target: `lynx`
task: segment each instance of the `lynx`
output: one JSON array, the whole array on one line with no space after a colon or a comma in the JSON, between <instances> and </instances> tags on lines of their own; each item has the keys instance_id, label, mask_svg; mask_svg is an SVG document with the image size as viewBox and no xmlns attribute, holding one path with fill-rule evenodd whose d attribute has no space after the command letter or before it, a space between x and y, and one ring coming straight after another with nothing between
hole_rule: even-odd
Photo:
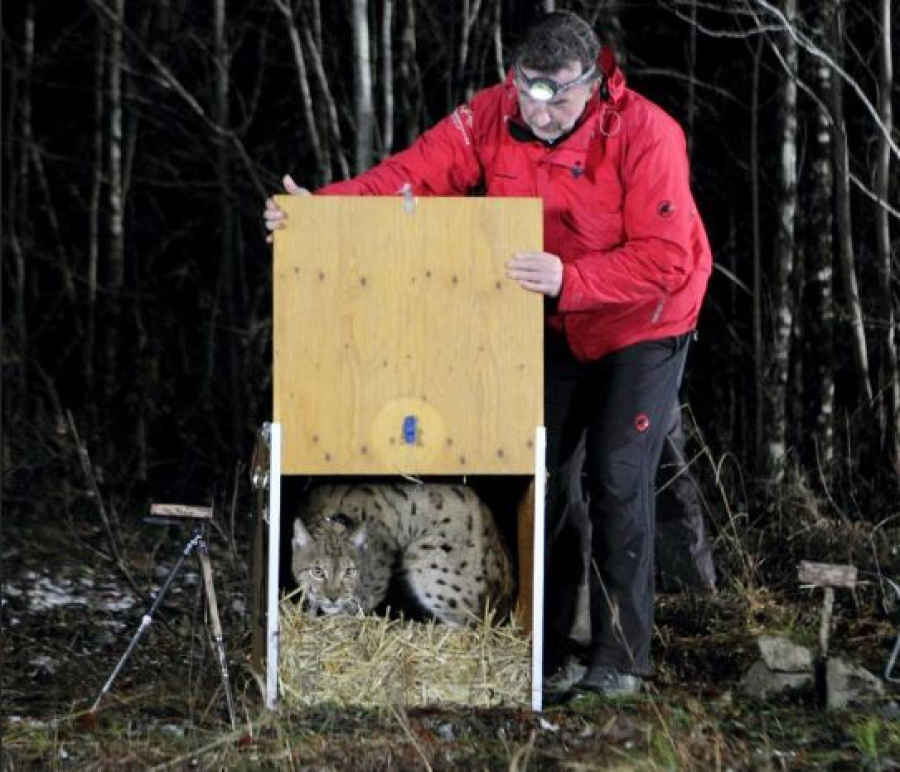
<instances>
[{"instance_id":1,"label":"lynx","mask_svg":"<svg viewBox=\"0 0 900 772\"><path fill-rule=\"evenodd\" d=\"M444 484L380 483L364 485L343 484L317 487L308 494L294 523L292 546L292 572L305 598L307 614L318 615L369 613L385 601L393 581L427 615L455 627L480 620L487 605L501 616L510 610L513 585L510 560L489 509L468 486Z\"/></svg>"}]
</instances>

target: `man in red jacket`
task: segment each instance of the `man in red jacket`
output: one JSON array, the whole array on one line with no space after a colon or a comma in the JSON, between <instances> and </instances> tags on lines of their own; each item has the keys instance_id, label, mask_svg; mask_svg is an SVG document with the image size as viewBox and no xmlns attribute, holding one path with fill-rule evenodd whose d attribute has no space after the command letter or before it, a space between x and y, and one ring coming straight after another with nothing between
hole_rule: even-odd
<instances>
[{"instance_id":1,"label":"man in red jacket","mask_svg":"<svg viewBox=\"0 0 900 772\"><path fill-rule=\"evenodd\" d=\"M506 274L526 290L546 296L545 377L548 485L548 673L562 662L565 632L552 623L553 600L575 588L559 587L557 577L576 556L561 553L553 538L565 488L557 476L585 432L595 582L591 602L591 639L586 672L575 689L613 696L638 692L642 677L649 674L653 611L654 476L677 393L688 341L695 327L711 268L710 246L689 187L689 169L683 132L666 112L628 88L610 50L602 49L592 28L576 14L556 11L541 18L525 33L505 82L481 91L417 139L412 146L353 179L316 190L321 195L392 195L408 189L414 195L461 196L481 188L490 196L539 196L544 200L544 251L511 255ZM270 231L284 225L285 214L269 199L264 217ZM307 193L286 176L287 193Z\"/></svg>"}]
</instances>

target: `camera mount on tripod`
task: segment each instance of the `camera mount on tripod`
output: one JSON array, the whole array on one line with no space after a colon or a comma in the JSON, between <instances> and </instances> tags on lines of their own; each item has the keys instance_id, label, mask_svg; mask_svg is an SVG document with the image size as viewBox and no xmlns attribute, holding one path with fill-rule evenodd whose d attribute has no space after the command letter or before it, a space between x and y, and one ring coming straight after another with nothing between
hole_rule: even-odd
<instances>
[{"instance_id":1,"label":"camera mount on tripod","mask_svg":"<svg viewBox=\"0 0 900 772\"><path fill-rule=\"evenodd\" d=\"M183 526L193 524L198 527L206 521L212 521L213 515L213 508L209 507L164 503L151 503L149 515L144 518L144 522L163 525L179 525Z\"/></svg>"},{"instance_id":2,"label":"camera mount on tripod","mask_svg":"<svg viewBox=\"0 0 900 772\"><path fill-rule=\"evenodd\" d=\"M237 718L231 687L222 630L214 587L212 569L205 532L205 525L213 520L213 508L176 504L151 504L149 516L145 517L145 522L167 525L193 526L194 533L184 546L180 555L172 567L121 658L113 670L94 703L91 712L96 713L103 699L109 691L137 644L151 624L156 611L187 558L193 553L197 556L201 570L203 588L205 593L212 645L215 651L230 721L232 728L237 727Z\"/></svg>"}]
</instances>

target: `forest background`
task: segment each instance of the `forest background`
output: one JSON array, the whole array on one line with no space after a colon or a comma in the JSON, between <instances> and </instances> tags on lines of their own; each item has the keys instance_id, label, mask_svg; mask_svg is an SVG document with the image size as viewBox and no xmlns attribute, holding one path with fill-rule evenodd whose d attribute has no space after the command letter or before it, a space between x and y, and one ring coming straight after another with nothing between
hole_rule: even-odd
<instances>
[{"instance_id":1,"label":"forest background","mask_svg":"<svg viewBox=\"0 0 900 772\"><path fill-rule=\"evenodd\" d=\"M900 375L898 369L900 141L891 110L899 97L892 66L898 3L890 0L740 0L724 3L689 0L452 0L288 0L16 1L3 3L2 297L3 493L7 522L48 512L80 474L72 436L75 427L104 496L124 511L153 496L196 503L228 497L245 475L256 431L271 414L271 256L262 225L262 206L287 171L309 188L361 171L410 141L479 88L502 79L519 33L542 10L571 9L585 15L615 50L632 86L665 107L687 131L696 199L711 236L716 263L683 391L693 459L706 458L709 481L727 490L733 516L762 525L800 498L821 517L880 524L900 517Z\"/></svg>"}]
</instances>

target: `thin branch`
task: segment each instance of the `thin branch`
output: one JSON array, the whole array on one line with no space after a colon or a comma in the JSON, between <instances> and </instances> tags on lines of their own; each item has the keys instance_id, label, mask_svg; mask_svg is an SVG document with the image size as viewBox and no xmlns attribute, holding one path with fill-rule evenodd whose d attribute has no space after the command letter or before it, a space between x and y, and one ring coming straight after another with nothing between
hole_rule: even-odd
<instances>
[{"instance_id":1,"label":"thin branch","mask_svg":"<svg viewBox=\"0 0 900 772\"><path fill-rule=\"evenodd\" d=\"M874 121L879 130L885 138L894 154L900 159L900 148L890 135L889 131L882 123L877 109L852 77L830 56L805 35L797 31L780 10L765 0L753 0L778 20L778 24L765 24L751 11L747 11L745 15L752 16L756 25L755 29L728 30L711 28L693 19L677 9L681 3L676 1L671 6L672 13L683 22L694 25L704 34L712 38L723 38L744 39L757 35L763 35L785 31L809 54L827 63L851 88L857 95ZM708 10L728 13L729 18L743 13L734 9L726 9L714 4L699 6Z\"/></svg>"},{"instance_id":2,"label":"thin branch","mask_svg":"<svg viewBox=\"0 0 900 772\"><path fill-rule=\"evenodd\" d=\"M330 174L323 156L323 149L316 122L312 96L310 89L305 58L297 26L294 21L293 12L287 0L273 0L273 4L283 16L286 24L296 69L301 106L308 135L308 144L313 150L318 168L320 183L328 183Z\"/></svg>"},{"instance_id":3,"label":"thin branch","mask_svg":"<svg viewBox=\"0 0 900 772\"><path fill-rule=\"evenodd\" d=\"M67 421L75 443L81 467L89 487L91 496L97 504L98 512L105 528L115 564L132 588L139 596L144 597L144 593L135 580L126 562L119 545L119 540L113 527L112 522L100 491L96 476L94 472L89 453L78 432L74 419L70 410L66 410Z\"/></svg>"},{"instance_id":4,"label":"thin branch","mask_svg":"<svg viewBox=\"0 0 900 772\"><path fill-rule=\"evenodd\" d=\"M854 79L829 55L807 37L801 33L790 23L781 10L773 6L765 0L755 0L759 5L778 18L782 25L782 29L788 33L807 53L827 63L829 67L841 77L857 95L873 119L875 124L894 154L900 159L900 147L895 143L888 130L883 124L878 111Z\"/></svg>"},{"instance_id":5,"label":"thin branch","mask_svg":"<svg viewBox=\"0 0 900 772\"><path fill-rule=\"evenodd\" d=\"M630 69L637 76L663 76L677 80L683 81L694 87L701 88L725 100L741 107L746 107L734 94L734 90L718 86L684 73L672 69L648 67Z\"/></svg>"},{"instance_id":6,"label":"thin branch","mask_svg":"<svg viewBox=\"0 0 900 772\"><path fill-rule=\"evenodd\" d=\"M794 80L799 88L804 92L823 113L826 117L830 126L834 127L834 120L830 108L806 82L803 78L793 71L784 60L777 48L773 46L772 50L786 75ZM848 178L856 185L857 189L891 216L900 220L900 211L892 206L890 202L881 197L855 175L851 173Z\"/></svg>"},{"instance_id":7,"label":"thin branch","mask_svg":"<svg viewBox=\"0 0 900 772\"><path fill-rule=\"evenodd\" d=\"M343 147L343 139L336 105L324 67L320 51L317 47L308 27L304 25L300 30L305 45L310 57L310 64L323 98L335 147L339 169L342 179L350 176L349 165Z\"/></svg>"},{"instance_id":8,"label":"thin branch","mask_svg":"<svg viewBox=\"0 0 900 772\"><path fill-rule=\"evenodd\" d=\"M109 8L100 0L90 0L93 7L110 23L121 27L129 42L134 45L136 50L151 63L166 85L185 102L188 106L203 122L209 129L218 135L226 137L232 142L252 181L260 198L266 197L270 192L257 175L255 166L239 137L231 130L221 126L209 117L201 104L181 83L171 71L143 42L128 26L123 24Z\"/></svg>"},{"instance_id":9,"label":"thin branch","mask_svg":"<svg viewBox=\"0 0 900 772\"><path fill-rule=\"evenodd\" d=\"M855 175L851 173L849 178L854 184L860 192L893 217L900 220L900 211L892 206L890 202L879 196L869 187Z\"/></svg>"},{"instance_id":10,"label":"thin branch","mask_svg":"<svg viewBox=\"0 0 900 772\"><path fill-rule=\"evenodd\" d=\"M686 14L677 9L679 5L686 4L677 0L671 6L671 12L680 20L686 23L695 25L698 30L708 37L719 39L746 39L755 36L781 32L780 26L774 24L770 26L759 24L757 18L753 17L757 26L753 29L741 29L735 30L715 29L707 26L696 20L690 12ZM699 4L697 7L712 11L726 14L729 19L733 17L742 15L751 16L749 11L744 12L731 8L724 8L720 5Z\"/></svg>"}]
</instances>

